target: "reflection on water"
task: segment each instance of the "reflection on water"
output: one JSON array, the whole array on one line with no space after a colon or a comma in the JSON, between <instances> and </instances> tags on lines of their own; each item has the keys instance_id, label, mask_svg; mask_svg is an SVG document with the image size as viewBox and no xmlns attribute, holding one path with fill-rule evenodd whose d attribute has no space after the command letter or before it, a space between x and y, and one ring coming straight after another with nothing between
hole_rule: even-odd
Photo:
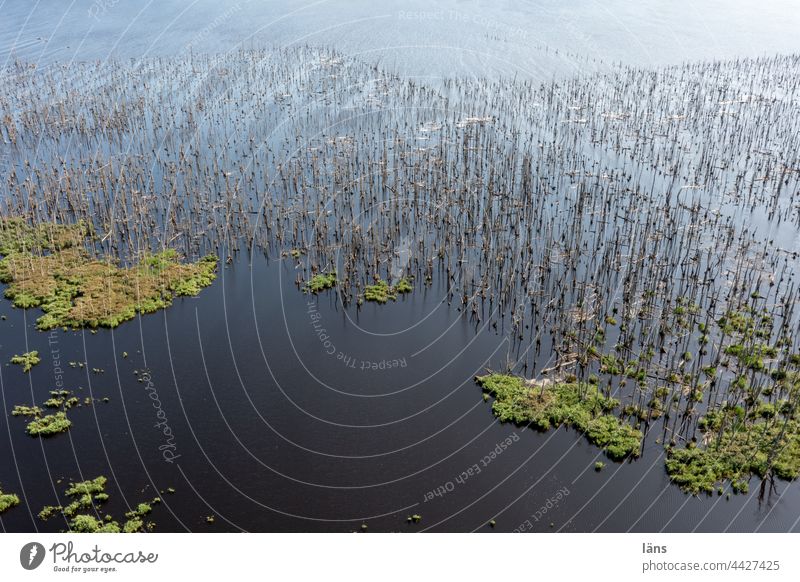
<instances>
[{"instance_id":1,"label":"reflection on water","mask_svg":"<svg viewBox=\"0 0 800 582\"><path fill-rule=\"evenodd\" d=\"M780 480L773 495L693 498L670 485L662 464L664 442L694 435L696 414L650 422L641 459L593 471L599 452L570 430L543 433L496 423L472 378L489 367L537 374L593 344L637 356L653 349L651 372L666 375L676 364L697 375L720 354L720 345L688 364L680 354L704 350L694 325L712 321L742 299L766 306L796 352L796 316L791 308L798 247L796 193L796 61L793 57L644 70L618 65L677 63L702 58L792 50L789 34L775 34L775 13L734 5L721 12L677 4L655 10L628 3L556 5L455 3L441 7L317 3L288 10L254 3L132 6L95 0L68 10L47 4L33 12L14 2L1 41L10 49L2 106L16 121L14 136L6 130L4 212L47 218L93 220L104 237L96 249L129 257L146 246L175 246L191 257L213 248L224 260L218 281L199 296L111 331L40 333L32 326L38 314L1 306L3 356L38 349L44 361L29 374L2 369L4 407L47 397L58 362L86 362L85 367L57 366L69 387L110 404L75 411L72 431L45 443L25 437L20 420L4 414L0 481L31 504L2 516L6 530L64 527L34 517L42 505L55 503L63 482L105 473L119 490L113 509L173 486L154 518L160 531L210 528L203 516L217 515L213 530L352 530L367 522L371 530L481 530L493 518L499 531L777 530L796 528L799 489ZM392 282L414 275L414 291L384 305L358 301L375 274ZM338 289L314 296L297 289L316 271L336 268ZM614 379L608 388L627 403L646 403L653 389ZM753 46L733 36L732 22L769 22L770 27L750 26ZM333 44L340 52L310 48L273 52L260 46ZM699 406L726 398L731 374ZM32 69L30 62L74 59L70 65ZM594 359L575 368L584 379L599 370ZM407 75L458 75L459 79L407 79ZM681 411L691 404L678 389ZM686 310L707 317L685 321Z\"/></svg>"}]
</instances>

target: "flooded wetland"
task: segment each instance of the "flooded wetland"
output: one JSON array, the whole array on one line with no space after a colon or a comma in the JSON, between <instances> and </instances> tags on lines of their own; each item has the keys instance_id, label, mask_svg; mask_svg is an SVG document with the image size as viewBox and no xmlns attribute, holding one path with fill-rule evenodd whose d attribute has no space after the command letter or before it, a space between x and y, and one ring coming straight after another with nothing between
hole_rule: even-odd
<instances>
[{"instance_id":1,"label":"flooded wetland","mask_svg":"<svg viewBox=\"0 0 800 582\"><path fill-rule=\"evenodd\" d=\"M61 19L12 3L0 83L0 274L4 295L0 309L0 524L4 531L639 531L798 531L800 527L800 102L800 48L758 35L740 46L727 25L750 14L746 6L709 21L709 44L662 50L650 27L690 27L677 8L630 32L628 8L613 3L595 31L584 18L565 20L554 7L537 16L568 32L559 46L527 6L452 5L435 12L345 2L340 14L330 3L300 15L243 1L226 9L199 4L187 31L171 1L157 14L111 2L84 3ZM612 25L642 41L636 55L624 55L624 40L608 41ZM457 32L475 40L473 49L451 40ZM597 9L575 1L576 14Z\"/></svg>"}]
</instances>

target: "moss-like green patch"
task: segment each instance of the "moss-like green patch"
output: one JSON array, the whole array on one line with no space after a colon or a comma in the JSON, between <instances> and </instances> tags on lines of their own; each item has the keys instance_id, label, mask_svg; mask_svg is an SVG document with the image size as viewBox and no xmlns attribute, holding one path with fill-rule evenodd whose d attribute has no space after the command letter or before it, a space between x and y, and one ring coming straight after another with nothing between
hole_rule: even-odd
<instances>
[{"instance_id":1,"label":"moss-like green patch","mask_svg":"<svg viewBox=\"0 0 800 582\"><path fill-rule=\"evenodd\" d=\"M32 416L37 417L41 415L42 410L37 406L15 405L12 411L12 416Z\"/></svg>"},{"instance_id":2,"label":"moss-like green patch","mask_svg":"<svg viewBox=\"0 0 800 582\"><path fill-rule=\"evenodd\" d=\"M600 356L600 372L611 375L621 375L625 370L625 363L621 361L613 354L604 354Z\"/></svg>"},{"instance_id":3,"label":"moss-like green patch","mask_svg":"<svg viewBox=\"0 0 800 582\"><path fill-rule=\"evenodd\" d=\"M413 287L408 278L401 278L394 286L390 286L385 280L379 280L373 285L366 286L364 292L364 299L368 301L374 301L382 304L386 303L390 300L396 300L398 293L403 294L413 292Z\"/></svg>"},{"instance_id":4,"label":"moss-like green patch","mask_svg":"<svg viewBox=\"0 0 800 582\"><path fill-rule=\"evenodd\" d=\"M34 366L40 363L40 358L37 351L25 352L21 355L14 355L11 359L11 363L22 366L24 372L29 372L32 368Z\"/></svg>"},{"instance_id":5,"label":"moss-like green patch","mask_svg":"<svg viewBox=\"0 0 800 582\"><path fill-rule=\"evenodd\" d=\"M50 392L51 397L44 402L44 406L48 408L62 408L67 410L79 404L79 399L73 395L73 393L67 390L55 390Z\"/></svg>"},{"instance_id":6,"label":"moss-like green patch","mask_svg":"<svg viewBox=\"0 0 800 582\"><path fill-rule=\"evenodd\" d=\"M125 514L126 521L121 524L110 515L106 515L102 520L96 517L100 505L108 501L109 497L105 490L107 480L103 475L93 479L76 483L71 483L65 494L71 501L65 506L46 506L40 511L39 516L42 520L46 520L58 514L62 514L68 521L70 530L77 533L135 533L153 529L155 524L145 522L143 518L151 512L151 505L147 503L141 503L134 509ZM160 498L154 498L152 503L160 502Z\"/></svg>"},{"instance_id":7,"label":"moss-like green patch","mask_svg":"<svg viewBox=\"0 0 800 582\"><path fill-rule=\"evenodd\" d=\"M15 494L4 493L1 489L0 492L0 514L15 506L19 505L20 501L19 497Z\"/></svg>"},{"instance_id":8,"label":"moss-like green patch","mask_svg":"<svg viewBox=\"0 0 800 582\"><path fill-rule=\"evenodd\" d=\"M767 345L763 343L757 343L747 346L740 344L734 344L727 346L724 351L726 355L731 355L739 361L740 365L746 368L757 371L763 371L765 368L764 358L773 358L777 356L778 351L775 347Z\"/></svg>"},{"instance_id":9,"label":"moss-like green patch","mask_svg":"<svg viewBox=\"0 0 800 582\"><path fill-rule=\"evenodd\" d=\"M336 271L325 274L318 274L313 277L306 283L304 288L306 292L317 293L331 288L335 286L337 282L336 275Z\"/></svg>"},{"instance_id":10,"label":"moss-like green patch","mask_svg":"<svg viewBox=\"0 0 800 582\"><path fill-rule=\"evenodd\" d=\"M37 321L37 328L44 330L59 327L83 328L115 327L139 313L144 314L168 307L176 296L195 296L216 277L217 256L207 255L195 263L181 264L176 250L170 249L143 257L137 266L119 267L109 260L90 257L83 245L90 232L83 223L68 225L43 224L33 227L18 219L5 219L0 222L0 253L4 257L0 262L0 281L9 284L4 294L19 308L40 307L44 313Z\"/></svg>"},{"instance_id":11,"label":"moss-like green patch","mask_svg":"<svg viewBox=\"0 0 800 582\"><path fill-rule=\"evenodd\" d=\"M605 397L593 384L564 382L532 384L517 376L501 374L490 374L476 378L477 383L495 397L493 412L502 422L529 423L542 431L563 425L572 426L584 432L588 440L603 449L610 458L617 460L639 455L642 433L613 415L612 411L620 404L616 399Z\"/></svg>"},{"instance_id":12,"label":"moss-like green patch","mask_svg":"<svg viewBox=\"0 0 800 582\"><path fill-rule=\"evenodd\" d=\"M717 322L720 327L722 332L726 334L735 334L747 339L754 338L768 338L771 332L773 321L772 315L765 311L759 312L753 308L745 305L737 309L733 309L726 312Z\"/></svg>"},{"instance_id":13,"label":"moss-like green patch","mask_svg":"<svg viewBox=\"0 0 800 582\"><path fill-rule=\"evenodd\" d=\"M31 226L22 218L9 217L0 219L0 255L6 256L18 253L33 253L48 250L56 251L80 245L85 238L92 236L92 231L90 226L84 222L68 224L43 223L36 226Z\"/></svg>"},{"instance_id":14,"label":"moss-like green patch","mask_svg":"<svg viewBox=\"0 0 800 582\"><path fill-rule=\"evenodd\" d=\"M413 287L410 281L406 278L401 278L394 287L395 292L400 294L409 293L413 291Z\"/></svg>"},{"instance_id":15,"label":"moss-like green patch","mask_svg":"<svg viewBox=\"0 0 800 582\"><path fill-rule=\"evenodd\" d=\"M65 412L61 411L52 414L38 417L28 423L26 431L29 435L45 437L54 435L65 432L72 426L72 422L67 417Z\"/></svg>"},{"instance_id":16,"label":"moss-like green patch","mask_svg":"<svg viewBox=\"0 0 800 582\"><path fill-rule=\"evenodd\" d=\"M50 392L50 398L44 402L44 407L50 409L57 409L56 413L43 415L44 409L38 406L16 405L12 411L12 416L21 416L32 417L26 428L28 435L46 437L65 432L71 428L72 423L67 417L66 411L81 404L79 399L70 390L54 390ZM93 405L93 400L88 397L83 400L85 405Z\"/></svg>"},{"instance_id":17,"label":"moss-like green patch","mask_svg":"<svg viewBox=\"0 0 800 582\"><path fill-rule=\"evenodd\" d=\"M730 481L734 491L746 492L748 479L754 474L762 478L774 476L781 479L792 480L800 476L800 422L788 415L778 415L775 409L765 411L760 408L749 418L744 415L741 408L731 407L723 411L711 412L701 419L700 427L704 435L705 445L699 446L693 443L684 448L673 448L668 453L666 461L667 471L673 481L686 492L696 494L701 492L712 493L719 482Z\"/></svg>"},{"instance_id":18,"label":"moss-like green patch","mask_svg":"<svg viewBox=\"0 0 800 582\"><path fill-rule=\"evenodd\" d=\"M394 294L393 290L386 281L380 280L375 284L366 286L364 292L364 299L368 301L374 301L382 304L387 302L389 299L394 300L396 299L396 294Z\"/></svg>"}]
</instances>

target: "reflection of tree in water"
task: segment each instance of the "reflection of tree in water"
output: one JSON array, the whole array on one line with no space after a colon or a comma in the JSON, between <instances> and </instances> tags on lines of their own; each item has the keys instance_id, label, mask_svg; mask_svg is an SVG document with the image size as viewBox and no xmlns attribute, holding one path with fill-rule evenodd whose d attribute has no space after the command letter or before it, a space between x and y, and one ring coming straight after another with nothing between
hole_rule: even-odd
<instances>
[{"instance_id":1,"label":"reflection of tree in water","mask_svg":"<svg viewBox=\"0 0 800 582\"><path fill-rule=\"evenodd\" d=\"M10 170L3 185L3 214L40 222L90 220L99 236L91 251L130 260L145 250L179 248L190 260L212 251L224 261L237 252L260 252L299 264L298 285L335 272L337 285L328 285L354 310L379 280L391 287L408 278L416 290L437 278L476 331L489 327L511 340L508 368L532 377L546 372L596 385L622 402L622 415L647 430L659 423L665 444L737 442L739 432L763 425L765 435L784 422L775 443L790 435L798 396L796 286L798 157L796 56L691 64L654 70L630 68L541 84L528 81L448 79L431 85L399 78L368 64L314 48L147 60L138 65L81 63L41 72L21 61L7 68L0 94L3 138L8 145ZM733 330L719 320L745 315L761 331ZM776 456L767 451L766 460L753 471L771 476ZM721 416L710 433L708 411Z\"/></svg>"}]
</instances>

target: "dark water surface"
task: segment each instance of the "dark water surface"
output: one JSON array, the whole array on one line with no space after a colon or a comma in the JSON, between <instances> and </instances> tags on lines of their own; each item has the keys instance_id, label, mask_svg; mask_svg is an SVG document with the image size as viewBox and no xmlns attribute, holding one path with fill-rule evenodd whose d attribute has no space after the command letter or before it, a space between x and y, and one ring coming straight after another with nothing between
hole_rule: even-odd
<instances>
[{"instance_id":1,"label":"dark water surface","mask_svg":"<svg viewBox=\"0 0 800 582\"><path fill-rule=\"evenodd\" d=\"M24 375L17 365L0 368L4 413L0 418L0 482L4 491L19 493L24 503L0 518L4 531L60 530L66 524L35 517L44 504L57 504L68 482L106 474L110 479L108 511L115 516L173 486L152 514L158 531L351 531L366 523L371 531L488 531L487 521L495 518L497 531L785 531L798 528L800 487L780 481L774 494L760 501L755 485L750 495L694 498L668 483L661 445L651 436L640 459L594 472L593 463L605 457L575 432L563 429L543 433L497 423L472 378L487 368L500 368L511 354L504 330L468 321L448 299L442 277L387 306L341 307L335 294L308 296L296 290L294 262L241 253L221 268L218 280L196 298L181 299L168 309L109 330L46 333L35 330L36 316L0 303L0 362L22 351L38 350L43 362ZM190 50L219 53L245 45L326 44L404 75L527 76L542 80L575 72L612 69L616 63L651 65L796 51L798 17L790 2L603 2L446 2L431 10L431 3L314 2L288 9L275 3L155 2L136 4L110 0L93 2L4 2L0 7L0 60L19 56L43 62L185 54ZM14 404L45 400L61 369L66 388L110 402L72 410L73 427L67 434L43 441L26 436L23 419L9 415ZM796 232L775 237L788 249L797 244ZM423 516L419 525L405 523L411 513ZM153 385L137 380L147 368Z\"/></svg>"},{"instance_id":2,"label":"dark water surface","mask_svg":"<svg viewBox=\"0 0 800 582\"><path fill-rule=\"evenodd\" d=\"M252 268L244 256L223 270L219 281L195 299L182 299L166 311L125 324L113 331L44 333L36 331L25 311L3 308L3 358L19 345L39 351L43 361L26 376L16 367L3 367L3 399L7 408L23 400L43 401L54 381L53 356L64 362L86 360L86 369L64 366L66 386L79 386L78 396L109 397L111 402L75 410L71 415L75 426L65 435L42 442L24 435L24 420L4 414L0 434L5 434L1 467L5 489L23 494L34 514L64 488L65 481L105 474L113 481L108 509L115 514L169 486L176 489L153 514L159 531L208 528L203 516L217 515L213 530L349 531L366 522L372 530L474 530L494 517L498 530L665 531L786 531L794 525L800 500L798 486L782 483L770 502L759 502L757 495L693 498L669 484L658 445L651 439L640 461L612 465L599 474L591 466L604 456L573 431L560 430L543 433L496 423L471 378L506 353L499 332L475 329L442 301L443 293L436 286L384 307L367 306L355 322L331 299L310 300L291 285L292 264L254 260ZM3 516L6 531L60 528L53 520L44 524L22 507ZM155 393L172 431L175 459L167 463L159 451L168 441L154 425L159 421L150 393ZM133 372L146 364L153 380L149 391ZM331 344L326 348L314 329L313 321L321 322ZM406 526L406 517L413 512L424 516L419 526ZM401 368L379 369L397 359ZM498 454L492 452L503 442L511 443Z\"/></svg>"}]
</instances>

